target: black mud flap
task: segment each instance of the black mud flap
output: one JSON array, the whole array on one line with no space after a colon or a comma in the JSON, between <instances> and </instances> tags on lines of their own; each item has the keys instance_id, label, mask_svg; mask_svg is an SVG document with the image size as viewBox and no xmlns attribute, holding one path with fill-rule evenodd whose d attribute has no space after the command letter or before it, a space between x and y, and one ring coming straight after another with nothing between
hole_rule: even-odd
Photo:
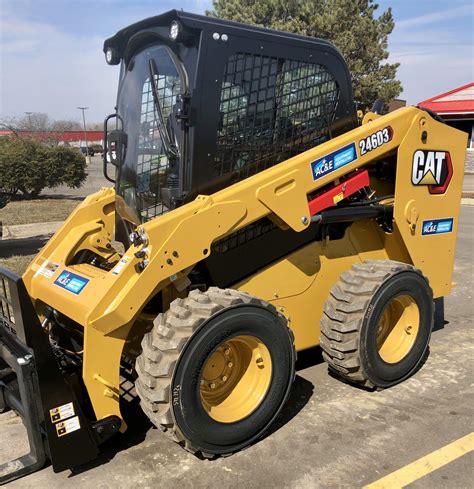
<instances>
[{"instance_id":1,"label":"black mud flap","mask_svg":"<svg viewBox=\"0 0 474 489\"><path fill-rule=\"evenodd\" d=\"M0 268L0 412L10 407L21 416L27 431L30 449L28 454L0 466L0 485L40 469L50 460L55 472L81 465L97 457L99 452L97 440L92 429L92 424L84 415L72 385L67 376L60 369L46 333L44 332L22 279L8 270Z\"/></svg>"}]
</instances>

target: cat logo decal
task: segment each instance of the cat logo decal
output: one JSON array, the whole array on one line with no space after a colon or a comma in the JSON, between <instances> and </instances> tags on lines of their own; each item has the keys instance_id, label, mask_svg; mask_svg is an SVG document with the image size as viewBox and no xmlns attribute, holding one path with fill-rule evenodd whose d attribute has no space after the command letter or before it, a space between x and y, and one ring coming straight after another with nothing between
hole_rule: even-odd
<instances>
[{"instance_id":1,"label":"cat logo decal","mask_svg":"<svg viewBox=\"0 0 474 489\"><path fill-rule=\"evenodd\" d=\"M441 194L445 193L453 174L453 169L451 157L448 151L426 150L419 149L413 154L412 173L412 184L417 186L422 185L428 186L430 194Z\"/></svg>"}]
</instances>

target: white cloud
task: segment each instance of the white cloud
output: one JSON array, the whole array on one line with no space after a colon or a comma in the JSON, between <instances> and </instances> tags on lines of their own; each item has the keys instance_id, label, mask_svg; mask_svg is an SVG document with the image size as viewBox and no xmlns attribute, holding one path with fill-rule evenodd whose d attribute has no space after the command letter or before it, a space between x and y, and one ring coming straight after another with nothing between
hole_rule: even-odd
<instances>
[{"instance_id":1,"label":"white cloud","mask_svg":"<svg viewBox=\"0 0 474 489\"><path fill-rule=\"evenodd\" d=\"M54 118L72 118L79 119L78 105L88 105L90 109L87 114L88 121L101 121L107 113L113 112L117 84L118 70L106 65L102 52L103 39L99 37L82 36L63 31L52 25L21 19L7 11L2 11L1 60L2 82L0 88L0 111L2 116L17 116L26 111L46 112Z\"/></svg>"},{"instance_id":2,"label":"white cloud","mask_svg":"<svg viewBox=\"0 0 474 489\"><path fill-rule=\"evenodd\" d=\"M113 26L105 37L83 35L67 31L52 23L27 20L40 9L42 0L0 0L1 19L0 24L0 116L22 116L25 111L47 112L53 118L79 118L80 114L76 107L82 105L91 107L86 113L88 121L99 122L108 114L113 112L115 105L119 68L106 65L102 51L104 38L114 34L116 30L144 18L156 15L177 5L176 0L142 0L138 3L127 0L81 0L82 4L90 5L85 14L90 16L91 22L102 23L104 12L109 15L108 9L103 7L109 4L119 4L113 13L113 19L108 18L107 26ZM200 11L211 7L211 0L181 0L180 4L185 10ZM49 8L67 9L67 1L49 2ZM91 12L96 12L96 18Z\"/></svg>"},{"instance_id":3,"label":"white cloud","mask_svg":"<svg viewBox=\"0 0 474 489\"><path fill-rule=\"evenodd\" d=\"M411 18L400 21L396 23L398 29L412 29L415 27L419 27L424 25L456 18L463 17L467 15L473 15L473 4L468 4L461 6L452 8L437 12L425 14L424 15Z\"/></svg>"},{"instance_id":4,"label":"white cloud","mask_svg":"<svg viewBox=\"0 0 474 489\"><path fill-rule=\"evenodd\" d=\"M82 105L91 107L86 114L88 121L100 122L112 110L115 104L118 76L118 68L105 65L102 50L103 38L69 32L49 23L26 20L22 13L30 12L39 0L19 0L9 3L5 0L0 0L1 18L0 70L0 116L21 116L26 111L46 112L54 118L79 118L80 114L76 107ZM396 22L395 30L389 39L391 55L389 61L402 63L397 75L405 87L401 97L412 104L474 80L472 32L464 35L451 26L472 14L473 5L468 4ZM119 28L145 17L157 14L162 9L166 10L173 3L164 1L159 7L155 0L144 1L131 7L129 0L82 0L92 5L108 3L120 3L125 7L116 9L116 21ZM181 4L185 9L200 10L211 7L211 0L182 0ZM100 16L95 21L101 23Z\"/></svg>"},{"instance_id":5,"label":"white cloud","mask_svg":"<svg viewBox=\"0 0 474 489\"><path fill-rule=\"evenodd\" d=\"M407 99L408 104L415 104L438 94L468 83L474 79L473 51L472 34L464 37L462 28L456 29L456 23L473 14L473 8L470 4L462 6L428 14L396 22L394 31L389 39L390 56L389 62L400 62L401 66L398 70L398 77L402 82L404 90L400 97Z\"/></svg>"}]
</instances>

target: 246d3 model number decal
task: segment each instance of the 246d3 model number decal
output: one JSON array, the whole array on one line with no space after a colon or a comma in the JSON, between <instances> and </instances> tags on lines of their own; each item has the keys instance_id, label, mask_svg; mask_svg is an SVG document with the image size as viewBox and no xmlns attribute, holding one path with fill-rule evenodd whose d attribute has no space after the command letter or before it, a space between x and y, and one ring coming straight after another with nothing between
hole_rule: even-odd
<instances>
[{"instance_id":1,"label":"246d3 model number decal","mask_svg":"<svg viewBox=\"0 0 474 489\"><path fill-rule=\"evenodd\" d=\"M393 136L393 129L389 126L372 134L366 138L359 141L359 147L361 156L362 156L371 151L378 148L387 143L391 140Z\"/></svg>"}]
</instances>

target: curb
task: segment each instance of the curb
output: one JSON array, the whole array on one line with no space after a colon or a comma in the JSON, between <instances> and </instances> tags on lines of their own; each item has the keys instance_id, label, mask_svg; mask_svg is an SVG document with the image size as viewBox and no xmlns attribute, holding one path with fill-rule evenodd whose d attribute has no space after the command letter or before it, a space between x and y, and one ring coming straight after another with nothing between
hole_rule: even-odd
<instances>
[{"instance_id":1,"label":"curb","mask_svg":"<svg viewBox=\"0 0 474 489\"><path fill-rule=\"evenodd\" d=\"M2 225L0 235L2 240L23 239L52 234L56 232L60 228L64 221L58 222L46 222L17 225Z\"/></svg>"}]
</instances>

